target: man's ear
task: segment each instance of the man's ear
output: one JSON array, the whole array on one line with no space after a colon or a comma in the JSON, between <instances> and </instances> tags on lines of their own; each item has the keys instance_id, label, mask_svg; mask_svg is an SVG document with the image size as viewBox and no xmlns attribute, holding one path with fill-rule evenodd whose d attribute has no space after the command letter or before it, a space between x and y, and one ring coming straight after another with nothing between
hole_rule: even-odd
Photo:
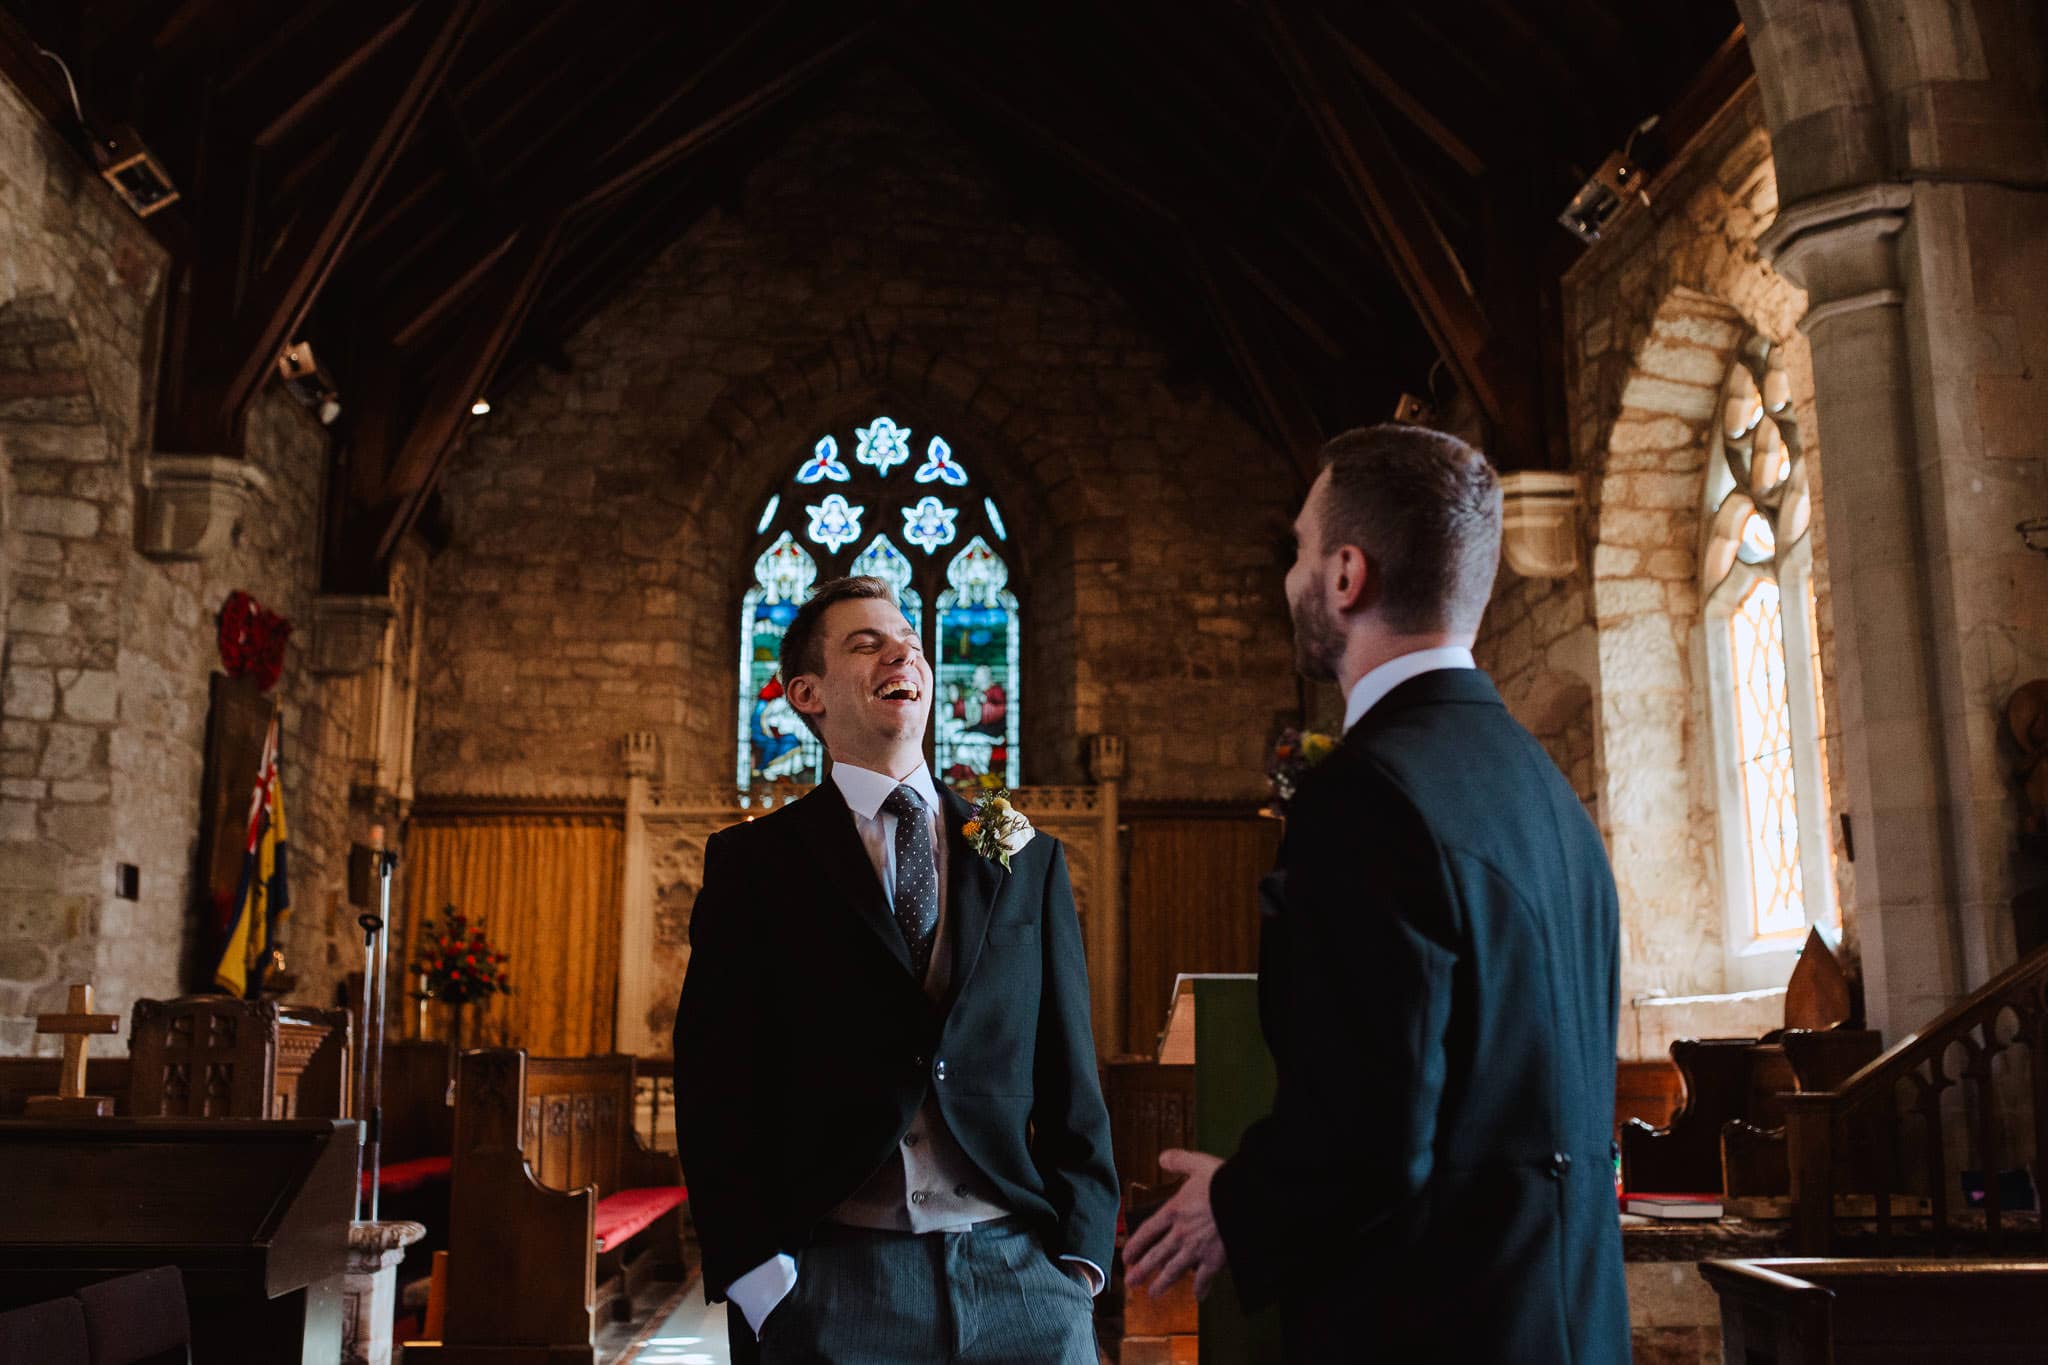
<instances>
[{"instance_id":1,"label":"man's ear","mask_svg":"<svg viewBox=\"0 0 2048 1365\"><path fill-rule=\"evenodd\" d=\"M1371 569L1369 560L1358 547L1348 545L1340 548L1334 556L1335 562L1329 586L1329 599L1332 607L1339 611L1355 611L1370 603L1369 587L1377 586L1370 583Z\"/></svg>"},{"instance_id":2,"label":"man's ear","mask_svg":"<svg viewBox=\"0 0 2048 1365\"><path fill-rule=\"evenodd\" d=\"M785 686L785 696L792 708L802 715L817 717L824 713L825 704L814 676L806 674L791 679Z\"/></svg>"}]
</instances>

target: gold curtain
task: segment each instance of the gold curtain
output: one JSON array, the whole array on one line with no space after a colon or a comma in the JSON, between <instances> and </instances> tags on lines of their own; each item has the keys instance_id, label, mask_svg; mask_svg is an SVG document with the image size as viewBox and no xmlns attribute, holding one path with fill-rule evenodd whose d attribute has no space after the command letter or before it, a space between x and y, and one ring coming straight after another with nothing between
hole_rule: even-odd
<instances>
[{"instance_id":1,"label":"gold curtain","mask_svg":"<svg viewBox=\"0 0 2048 1365\"><path fill-rule=\"evenodd\" d=\"M463 1046L495 1044L523 1047L537 1055L580 1056L608 1053L614 1046L621 903L622 829L614 817L450 817L416 819L408 833L404 887L404 965L418 960L421 923L451 904L474 924L480 920L489 942L509 957L504 969L513 991L464 1008ZM430 1002L425 1007L426 1037L445 1037L447 1007ZM417 973L394 964L394 986L417 989Z\"/></svg>"}]
</instances>

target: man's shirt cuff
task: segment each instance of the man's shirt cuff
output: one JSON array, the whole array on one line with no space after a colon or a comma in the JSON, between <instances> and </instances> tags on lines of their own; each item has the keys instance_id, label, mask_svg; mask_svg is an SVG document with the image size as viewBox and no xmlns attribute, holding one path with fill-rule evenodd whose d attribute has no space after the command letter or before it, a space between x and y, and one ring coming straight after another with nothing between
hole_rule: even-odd
<instances>
[{"instance_id":1,"label":"man's shirt cuff","mask_svg":"<svg viewBox=\"0 0 2048 1365\"><path fill-rule=\"evenodd\" d=\"M1062 1262L1080 1266L1087 1273L1091 1295L1099 1296L1106 1286L1106 1277L1101 1267L1091 1260L1077 1255L1065 1254L1057 1258Z\"/></svg>"},{"instance_id":2,"label":"man's shirt cuff","mask_svg":"<svg viewBox=\"0 0 2048 1365\"><path fill-rule=\"evenodd\" d=\"M778 1254L732 1281L726 1289L726 1297L739 1306L750 1328L757 1337L765 1320L794 1287L797 1281L797 1263L793 1257L785 1253Z\"/></svg>"}]
</instances>

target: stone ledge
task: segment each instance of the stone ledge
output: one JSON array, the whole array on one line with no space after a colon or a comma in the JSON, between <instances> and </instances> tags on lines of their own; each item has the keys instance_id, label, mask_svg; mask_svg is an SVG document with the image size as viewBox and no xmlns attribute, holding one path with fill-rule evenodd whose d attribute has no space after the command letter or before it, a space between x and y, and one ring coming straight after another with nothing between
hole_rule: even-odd
<instances>
[{"instance_id":1,"label":"stone ledge","mask_svg":"<svg viewBox=\"0 0 2048 1365\"><path fill-rule=\"evenodd\" d=\"M232 545L236 528L256 495L268 495L272 484L263 471L244 461L220 456L158 453L147 457L144 474L144 518L142 550L151 558L170 562L209 559Z\"/></svg>"}]
</instances>

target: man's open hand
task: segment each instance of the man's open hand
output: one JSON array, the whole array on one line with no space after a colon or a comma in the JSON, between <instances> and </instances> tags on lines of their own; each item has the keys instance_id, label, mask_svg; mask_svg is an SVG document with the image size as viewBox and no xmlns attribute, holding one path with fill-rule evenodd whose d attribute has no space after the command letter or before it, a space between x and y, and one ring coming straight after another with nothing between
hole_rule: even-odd
<instances>
[{"instance_id":1,"label":"man's open hand","mask_svg":"<svg viewBox=\"0 0 2048 1365\"><path fill-rule=\"evenodd\" d=\"M1160 1156L1161 1169L1187 1176L1179 1190L1131 1234L1124 1250L1127 1283L1160 1296L1185 1274L1193 1271L1196 1297L1204 1297L1227 1259L1210 1203L1210 1185L1215 1170L1223 1164L1219 1157L1172 1148Z\"/></svg>"}]
</instances>

